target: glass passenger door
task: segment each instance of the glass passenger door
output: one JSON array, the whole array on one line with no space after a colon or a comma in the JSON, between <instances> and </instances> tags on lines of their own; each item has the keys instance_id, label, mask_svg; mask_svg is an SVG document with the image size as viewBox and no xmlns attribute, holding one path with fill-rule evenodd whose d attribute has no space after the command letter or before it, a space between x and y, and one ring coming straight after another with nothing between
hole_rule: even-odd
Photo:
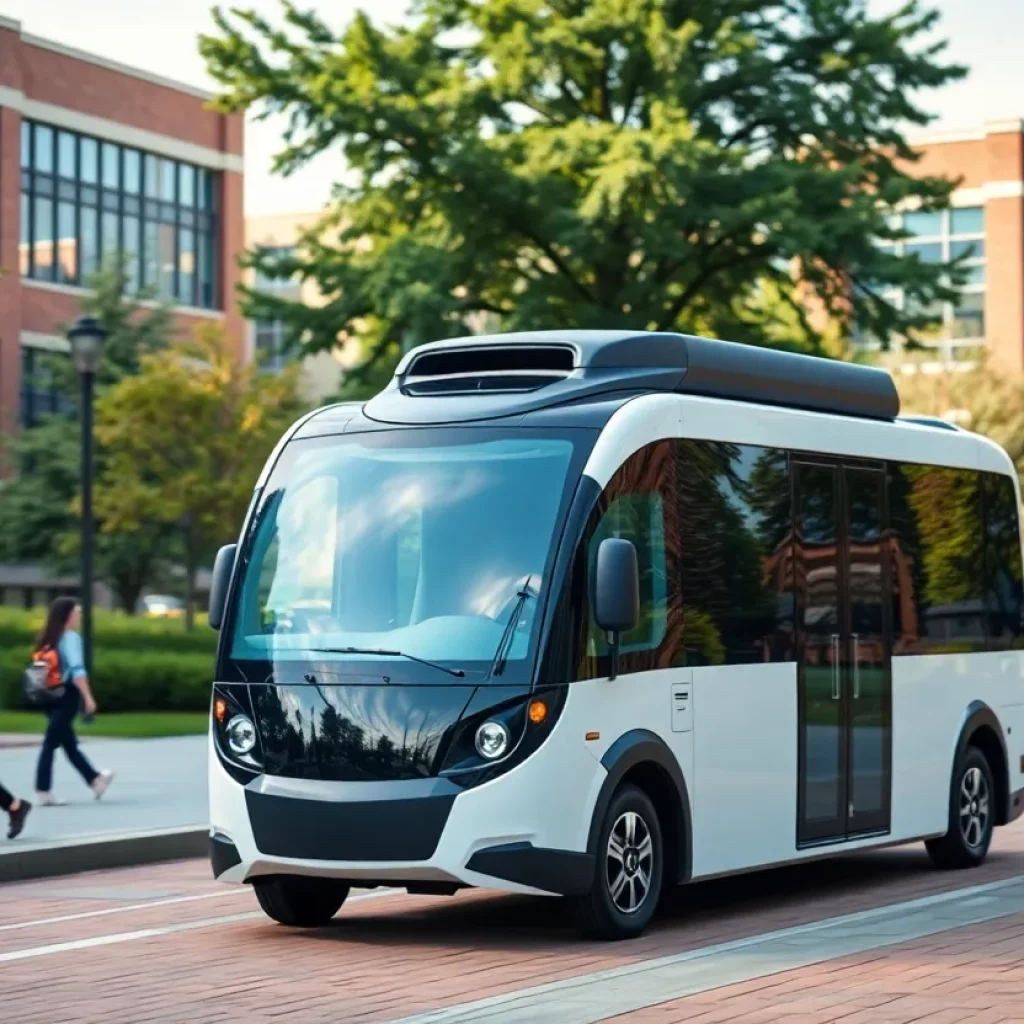
<instances>
[{"instance_id":1,"label":"glass passenger door","mask_svg":"<svg viewBox=\"0 0 1024 1024\"><path fill-rule=\"evenodd\" d=\"M842 700L843 622L845 615L843 564L839 532L840 476L838 465L794 462L795 494L795 558L797 566L798 622L798 718L799 722L798 821L798 843L804 844L837 839L846 833L846 734Z\"/></svg>"},{"instance_id":2,"label":"glass passenger door","mask_svg":"<svg viewBox=\"0 0 1024 1024\"><path fill-rule=\"evenodd\" d=\"M853 836L885 831L889 827L891 722L890 633L886 600L888 572L884 507L884 471L870 467L794 461L795 509L794 516L798 604L798 691L799 747L797 844L840 841Z\"/></svg>"},{"instance_id":3,"label":"glass passenger door","mask_svg":"<svg viewBox=\"0 0 1024 1024\"><path fill-rule=\"evenodd\" d=\"M888 588L887 536L884 526L884 472L880 469L846 466L843 471L846 536L848 619L846 702L847 707L848 777L849 782L847 836L883 831L889 828L891 720L891 648L886 595Z\"/></svg>"}]
</instances>

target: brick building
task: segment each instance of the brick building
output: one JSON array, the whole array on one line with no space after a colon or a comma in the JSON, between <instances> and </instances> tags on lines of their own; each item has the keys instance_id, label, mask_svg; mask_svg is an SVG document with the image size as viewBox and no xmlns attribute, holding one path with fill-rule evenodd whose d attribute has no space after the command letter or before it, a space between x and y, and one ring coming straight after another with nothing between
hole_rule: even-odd
<instances>
[{"instance_id":1,"label":"brick building","mask_svg":"<svg viewBox=\"0 0 1024 1024\"><path fill-rule=\"evenodd\" d=\"M133 283L140 287L154 287L174 305L178 329L189 333L200 320L219 319L241 353L245 329L234 298L239 270L234 262L244 243L242 115L221 115L206 108L206 93L21 32L20 23L0 17L0 269L0 422L5 429L30 422L57 402L37 366L39 350L67 350L58 328L76 317L83 284L107 253L119 251L129 256Z\"/></svg>"},{"instance_id":2,"label":"brick building","mask_svg":"<svg viewBox=\"0 0 1024 1024\"><path fill-rule=\"evenodd\" d=\"M968 280L956 303L946 303L934 311L942 317L942 326L929 341L942 363L962 360L969 351L983 347L997 364L1011 371L1024 372L1024 123L1015 120L989 123L972 133L927 133L911 140L921 156L913 173L938 174L959 181L949 211L934 213L909 210L902 213L903 223L915 236L901 246L926 261L937 262L967 254ZM891 298L900 303L903 297L894 292Z\"/></svg>"},{"instance_id":3,"label":"brick building","mask_svg":"<svg viewBox=\"0 0 1024 1024\"><path fill-rule=\"evenodd\" d=\"M139 287L153 287L173 305L177 330L189 334L202 320L219 320L241 356L247 330L234 298L239 272L235 261L244 244L243 181L243 115L221 115L206 108L209 96L196 89L23 33L19 23L0 16L0 430L7 432L59 407L61 399L46 379L40 353L68 351L59 327L77 317L84 283L108 253L121 252L129 259L132 282ZM0 603L33 605L78 588L77 579L55 579L35 565L0 566ZM110 597L98 586L96 598L106 604Z\"/></svg>"}]
</instances>

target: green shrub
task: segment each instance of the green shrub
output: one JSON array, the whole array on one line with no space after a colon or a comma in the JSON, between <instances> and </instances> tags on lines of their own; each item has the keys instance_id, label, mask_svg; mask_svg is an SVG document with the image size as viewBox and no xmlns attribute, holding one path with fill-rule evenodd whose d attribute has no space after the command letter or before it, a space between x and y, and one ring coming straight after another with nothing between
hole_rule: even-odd
<instances>
[{"instance_id":1,"label":"green shrub","mask_svg":"<svg viewBox=\"0 0 1024 1024\"><path fill-rule=\"evenodd\" d=\"M132 618L121 613L97 611L94 618L94 667L92 683L97 701L103 711L204 711L209 707L217 635L202 622L189 634L180 621ZM45 612L0 608L0 706L10 709L22 707L22 677Z\"/></svg>"}]
</instances>

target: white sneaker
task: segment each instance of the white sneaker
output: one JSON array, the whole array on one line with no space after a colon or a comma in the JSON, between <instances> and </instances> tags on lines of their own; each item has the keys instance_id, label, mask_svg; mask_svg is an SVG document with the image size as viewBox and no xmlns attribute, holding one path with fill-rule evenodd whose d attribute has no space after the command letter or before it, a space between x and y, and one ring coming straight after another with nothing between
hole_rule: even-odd
<instances>
[{"instance_id":1,"label":"white sneaker","mask_svg":"<svg viewBox=\"0 0 1024 1024\"><path fill-rule=\"evenodd\" d=\"M113 780L113 772L104 770L100 772L91 787L97 800L101 798Z\"/></svg>"},{"instance_id":2,"label":"white sneaker","mask_svg":"<svg viewBox=\"0 0 1024 1024\"><path fill-rule=\"evenodd\" d=\"M67 802L56 796L51 792L36 792L36 804L40 806L65 806Z\"/></svg>"}]
</instances>

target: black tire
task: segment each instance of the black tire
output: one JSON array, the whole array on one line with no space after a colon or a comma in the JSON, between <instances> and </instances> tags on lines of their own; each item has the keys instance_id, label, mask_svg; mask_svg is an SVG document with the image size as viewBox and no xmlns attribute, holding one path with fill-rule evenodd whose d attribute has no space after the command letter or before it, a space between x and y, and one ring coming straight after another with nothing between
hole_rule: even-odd
<instances>
[{"instance_id":1,"label":"black tire","mask_svg":"<svg viewBox=\"0 0 1024 1024\"><path fill-rule=\"evenodd\" d=\"M664 873L662 833L656 809L647 794L635 786L626 784L616 791L607 809L598 837L593 888L588 894L574 898L572 902L579 929L585 936L607 940L621 940L639 936L648 925L659 903ZM610 841L614 830L617 840L627 838L630 819L633 824L633 843L626 843L621 860L613 854ZM620 890L613 896L613 887L621 882ZM635 907L628 910L628 904L635 901ZM643 849L649 849L648 857L643 855Z\"/></svg>"},{"instance_id":2,"label":"black tire","mask_svg":"<svg viewBox=\"0 0 1024 1024\"><path fill-rule=\"evenodd\" d=\"M946 836L926 842L926 848L935 866L946 869L961 869L979 866L985 859L991 841L996 809L996 794L991 769L986 757L977 747L969 746L958 760L953 773L949 803L948 830Z\"/></svg>"},{"instance_id":3,"label":"black tire","mask_svg":"<svg viewBox=\"0 0 1024 1024\"><path fill-rule=\"evenodd\" d=\"M254 887L261 909L272 919L287 926L309 928L325 926L334 917L348 896L349 888L347 884L331 879L300 876L275 876L254 881Z\"/></svg>"}]
</instances>

